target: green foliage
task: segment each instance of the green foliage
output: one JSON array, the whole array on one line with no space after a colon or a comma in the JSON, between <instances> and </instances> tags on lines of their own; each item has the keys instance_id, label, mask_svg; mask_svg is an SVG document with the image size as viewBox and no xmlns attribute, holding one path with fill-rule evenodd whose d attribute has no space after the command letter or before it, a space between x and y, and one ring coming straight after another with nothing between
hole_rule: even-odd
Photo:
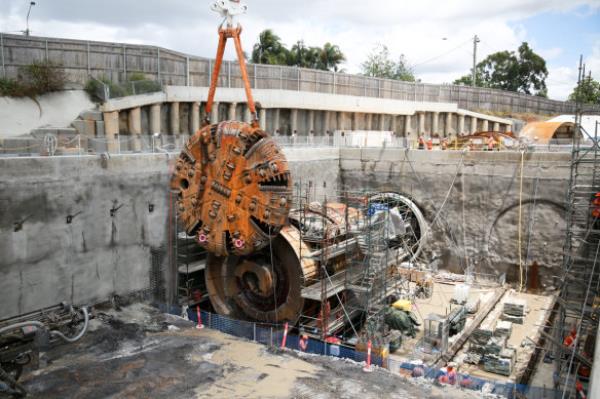
<instances>
[{"instance_id":1,"label":"green foliage","mask_svg":"<svg viewBox=\"0 0 600 399\"><path fill-rule=\"evenodd\" d=\"M112 81L104 75L96 79L92 78L88 80L84 88L92 100L98 102L103 102L107 94L111 98L116 98L139 94L149 93L161 91L162 87L160 83L156 81L147 79L143 73L136 72L129 74L127 81L118 83ZM108 93L104 92L106 88Z\"/></svg>"},{"instance_id":2,"label":"green foliage","mask_svg":"<svg viewBox=\"0 0 600 399\"><path fill-rule=\"evenodd\" d=\"M64 69L58 65L47 61L40 61L19 68L17 79L0 79L0 96L25 97L34 97L48 93L64 89L66 79Z\"/></svg>"},{"instance_id":3,"label":"green foliage","mask_svg":"<svg viewBox=\"0 0 600 399\"><path fill-rule=\"evenodd\" d=\"M367 76L392 79L406 81L414 82L415 78L414 74L403 54L401 54L397 62L393 61L390 56L387 46L383 45L377 45L368 56L366 60L361 65L362 74Z\"/></svg>"},{"instance_id":4,"label":"green foliage","mask_svg":"<svg viewBox=\"0 0 600 399\"><path fill-rule=\"evenodd\" d=\"M548 75L545 60L537 54L529 47L528 43L524 42L519 47L516 53L513 51L501 51L490 55L476 65L476 86L500 89L545 97L547 96L547 89L545 81ZM454 81L455 84L459 84L472 85L472 76L468 74Z\"/></svg>"},{"instance_id":5,"label":"green foliage","mask_svg":"<svg viewBox=\"0 0 600 399\"><path fill-rule=\"evenodd\" d=\"M289 50L281 43L281 39L272 30L268 29L260 33L258 41L253 48L251 62L259 64L285 65L324 70L329 70L338 71L339 65L345 61L345 57L337 45L327 43L322 47L307 47L303 41L297 41Z\"/></svg>"},{"instance_id":6,"label":"green foliage","mask_svg":"<svg viewBox=\"0 0 600 399\"><path fill-rule=\"evenodd\" d=\"M280 37L275 34L271 29L267 29L260 33L258 42L254 45L252 53L251 61L258 64L287 65L288 51L282 43Z\"/></svg>"},{"instance_id":7,"label":"green foliage","mask_svg":"<svg viewBox=\"0 0 600 399\"><path fill-rule=\"evenodd\" d=\"M588 77L584 77L578 85L574 89L569 98L570 101L578 101L582 103L589 104L600 104L600 83L594 79L589 75Z\"/></svg>"}]
</instances>

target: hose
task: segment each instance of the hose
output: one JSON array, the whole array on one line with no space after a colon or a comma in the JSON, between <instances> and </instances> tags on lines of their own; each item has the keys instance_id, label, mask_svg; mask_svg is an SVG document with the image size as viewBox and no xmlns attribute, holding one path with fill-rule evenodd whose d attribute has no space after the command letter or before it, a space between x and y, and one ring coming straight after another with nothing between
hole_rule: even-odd
<instances>
[{"instance_id":1,"label":"hose","mask_svg":"<svg viewBox=\"0 0 600 399\"><path fill-rule=\"evenodd\" d=\"M76 336L72 337L68 337L59 331L51 331L50 334L60 338L64 341L69 343L73 343L81 339L87 330L89 323L89 315L86 307L82 307L81 310L84 316L84 324L80 332Z\"/></svg>"},{"instance_id":2,"label":"hose","mask_svg":"<svg viewBox=\"0 0 600 399\"><path fill-rule=\"evenodd\" d=\"M73 343L77 341L84 335L87 330L89 323L89 315L88 311L86 307L82 307L81 310L84 316L84 325L80 332L76 336L72 337L68 337L59 331L50 331L50 334L54 337L58 337L64 341L69 343ZM8 331L11 331L16 329L30 326L34 326L38 327L42 329L48 329L42 322L36 321L27 321L13 324L5 327L0 328L0 335Z\"/></svg>"}]
</instances>

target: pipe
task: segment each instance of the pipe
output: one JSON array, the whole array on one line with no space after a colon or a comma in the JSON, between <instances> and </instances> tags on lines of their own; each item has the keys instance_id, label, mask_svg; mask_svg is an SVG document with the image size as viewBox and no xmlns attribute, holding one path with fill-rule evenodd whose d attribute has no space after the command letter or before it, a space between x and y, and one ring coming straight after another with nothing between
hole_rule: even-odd
<instances>
[{"instance_id":1,"label":"pipe","mask_svg":"<svg viewBox=\"0 0 600 399\"><path fill-rule=\"evenodd\" d=\"M61 331L52 331L49 333L53 336L59 337L60 338L64 341L69 343L73 343L81 339L87 330L89 323L89 315L86 307L82 307L81 310L84 316L84 325L81 330L76 336L72 337L68 337L60 332Z\"/></svg>"},{"instance_id":2,"label":"pipe","mask_svg":"<svg viewBox=\"0 0 600 399\"><path fill-rule=\"evenodd\" d=\"M86 307L82 307L81 310L84 316L84 325L80 332L76 336L72 337L68 337L60 332L58 331L50 331L50 334L54 337L60 337L63 341L71 343L78 341L86 332L89 324L89 314ZM0 328L0 335L8 331L11 331L16 329L30 326L34 326L38 327L42 329L48 329L42 322L36 321L26 321L24 322L17 323L4 327Z\"/></svg>"}]
</instances>

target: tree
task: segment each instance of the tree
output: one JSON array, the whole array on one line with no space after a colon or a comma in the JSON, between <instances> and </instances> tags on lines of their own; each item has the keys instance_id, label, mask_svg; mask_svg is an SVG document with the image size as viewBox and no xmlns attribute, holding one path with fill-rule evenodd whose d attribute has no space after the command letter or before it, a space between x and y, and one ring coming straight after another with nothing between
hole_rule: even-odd
<instances>
[{"instance_id":1,"label":"tree","mask_svg":"<svg viewBox=\"0 0 600 399\"><path fill-rule=\"evenodd\" d=\"M584 77L578 85L574 89L569 98L570 101L579 101L586 104L600 104L600 83L591 77L589 74L588 77Z\"/></svg>"},{"instance_id":2,"label":"tree","mask_svg":"<svg viewBox=\"0 0 600 399\"><path fill-rule=\"evenodd\" d=\"M281 39L272 30L268 29L260 33L258 42L254 45L251 60L254 63L278 65L285 65L324 70L331 70L338 71L339 65L345 61L345 57L338 46L327 42L323 47L307 47L302 40L297 41L289 51L281 42Z\"/></svg>"},{"instance_id":3,"label":"tree","mask_svg":"<svg viewBox=\"0 0 600 399\"><path fill-rule=\"evenodd\" d=\"M533 51L525 41L519 47L516 53L512 51L503 51L494 53L488 56L476 66L476 86L501 89L529 94L545 97L547 96L547 88L545 83L548 73L545 60ZM454 81L455 84L464 84L469 85L473 82L471 75L466 75Z\"/></svg>"},{"instance_id":4,"label":"tree","mask_svg":"<svg viewBox=\"0 0 600 399\"><path fill-rule=\"evenodd\" d=\"M411 68L410 68L404 55L401 55L398 62L394 62L391 58L387 46L383 45L377 45L367 57L367 58L361 65L362 74L366 76L408 81L415 81L415 78Z\"/></svg>"},{"instance_id":5,"label":"tree","mask_svg":"<svg viewBox=\"0 0 600 399\"><path fill-rule=\"evenodd\" d=\"M263 64L284 65L286 64L288 57L288 51L282 43L280 37L275 34L272 30L266 29L259 34L258 42L254 45L251 59L253 63Z\"/></svg>"},{"instance_id":6,"label":"tree","mask_svg":"<svg viewBox=\"0 0 600 399\"><path fill-rule=\"evenodd\" d=\"M324 69L328 70L332 70L338 73L339 69L338 68L340 64L346 60L345 55L341 51L339 47L328 42L323 46L320 56L321 65Z\"/></svg>"},{"instance_id":7,"label":"tree","mask_svg":"<svg viewBox=\"0 0 600 399\"><path fill-rule=\"evenodd\" d=\"M326 70L325 66L321 62L321 54L322 50L318 47L307 47L303 40L299 40L292 47L289 52L288 61L288 65L306 68Z\"/></svg>"}]
</instances>

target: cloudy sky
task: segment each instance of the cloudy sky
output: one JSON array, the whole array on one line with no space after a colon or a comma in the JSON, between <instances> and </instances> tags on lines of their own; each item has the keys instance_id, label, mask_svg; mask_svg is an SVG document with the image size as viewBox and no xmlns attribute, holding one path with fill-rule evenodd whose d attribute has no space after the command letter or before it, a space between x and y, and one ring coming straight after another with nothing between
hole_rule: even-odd
<instances>
[{"instance_id":1,"label":"cloudy sky","mask_svg":"<svg viewBox=\"0 0 600 399\"><path fill-rule=\"evenodd\" d=\"M438 83L450 82L468 72L472 61L472 38L475 33L480 37L478 59L500 50L514 50L525 40L547 60L550 75L547 81L550 98L565 99L576 82L578 57L582 54L595 79L600 79L600 0L500 0L492 1L470 0L371 0L367 1L355 0L246 0L250 10L242 19L244 48L249 53L261 29L272 28L288 46L302 38L308 45L321 45L328 41L339 45L348 58L344 68L351 73L358 72L362 61L377 43L387 45L394 57L404 54L412 65L418 78L425 82ZM210 0L36 0L30 19L30 29L34 35L158 45L196 55L214 57L217 42L216 29L220 19L209 8ZM0 31L15 33L24 29L29 0L0 0ZM231 51L227 57L234 58Z\"/></svg>"}]
</instances>

